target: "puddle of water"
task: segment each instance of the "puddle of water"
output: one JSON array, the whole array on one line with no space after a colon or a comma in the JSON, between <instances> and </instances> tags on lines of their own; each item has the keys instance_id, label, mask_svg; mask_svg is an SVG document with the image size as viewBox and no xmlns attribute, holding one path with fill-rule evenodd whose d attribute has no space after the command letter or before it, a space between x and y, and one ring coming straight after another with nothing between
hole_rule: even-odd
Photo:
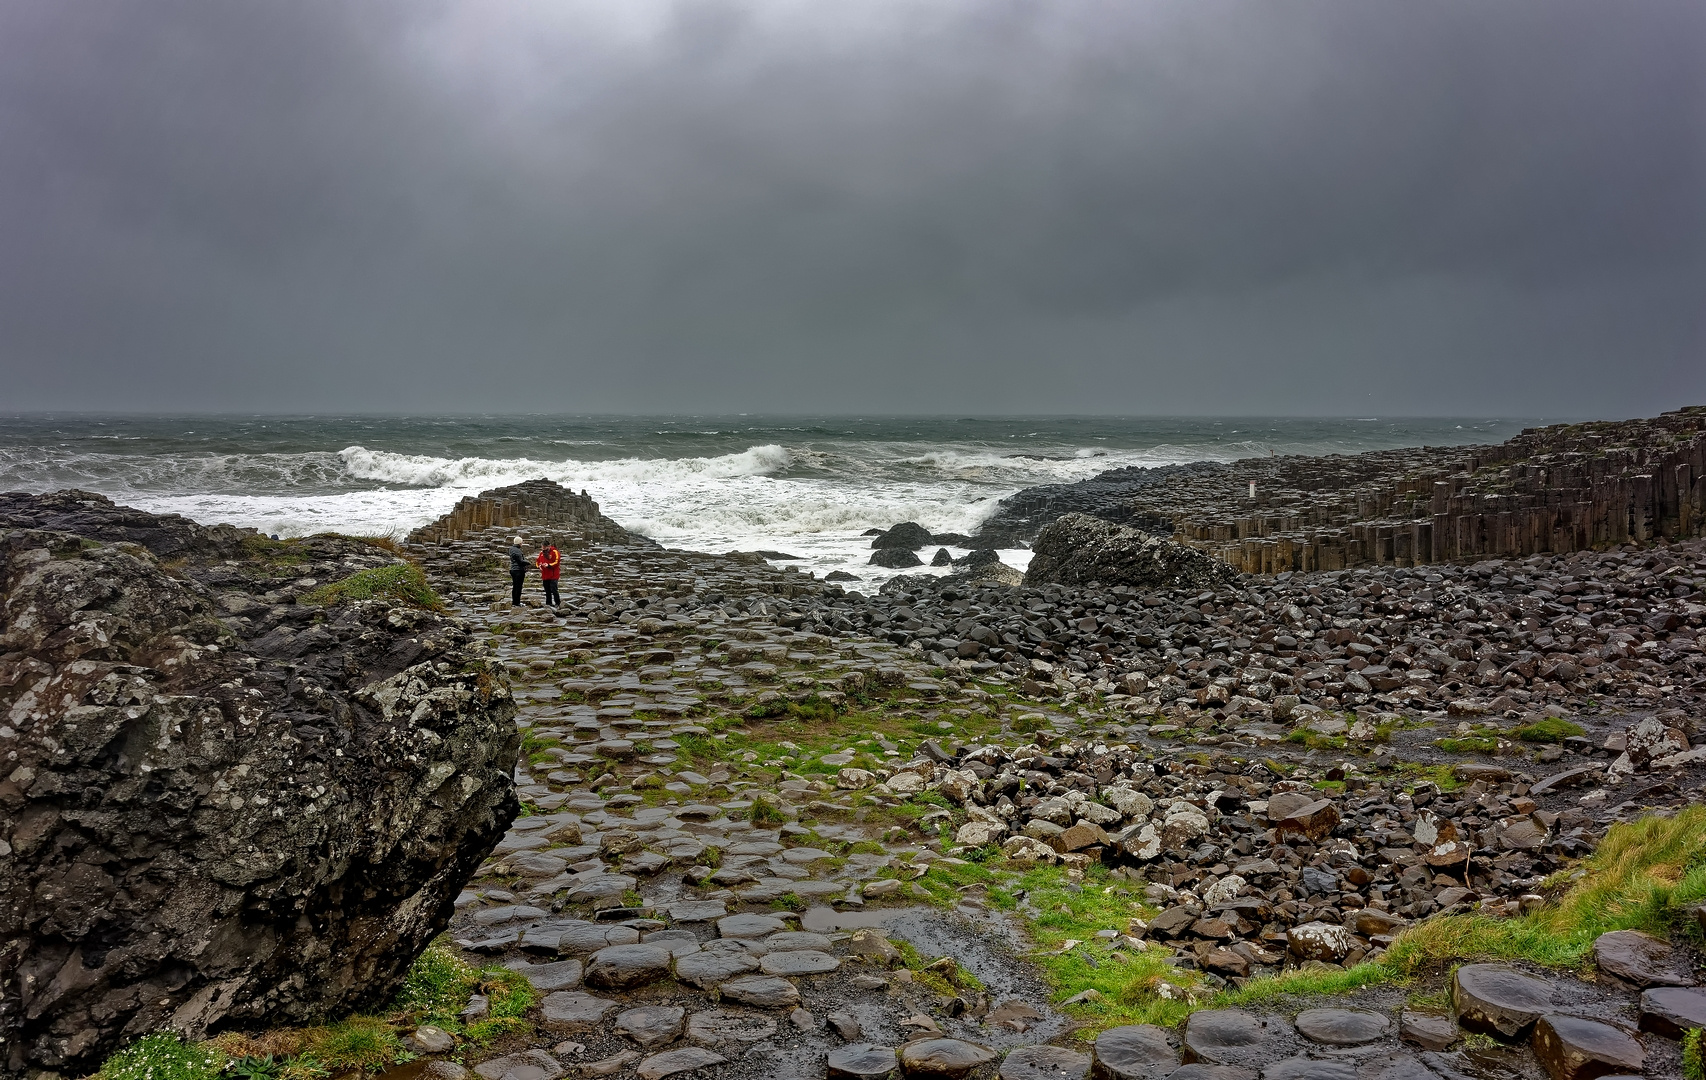
<instances>
[{"instance_id":1,"label":"puddle of water","mask_svg":"<svg viewBox=\"0 0 1706 1080\"><path fill-rule=\"evenodd\" d=\"M889 927L894 921L905 917L932 913L933 909L918 906L883 908L868 910L838 911L826 905L813 905L805 910L800 917L803 930L820 933L828 933L866 928Z\"/></svg>"},{"instance_id":2,"label":"puddle of water","mask_svg":"<svg viewBox=\"0 0 1706 1080\"><path fill-rule=\"evenodd\" d=\"M422 1057L406 1063L388 1068L378 1074L375 1080L418 1080L432 1059Z\"/></svg>"}]
</instances>

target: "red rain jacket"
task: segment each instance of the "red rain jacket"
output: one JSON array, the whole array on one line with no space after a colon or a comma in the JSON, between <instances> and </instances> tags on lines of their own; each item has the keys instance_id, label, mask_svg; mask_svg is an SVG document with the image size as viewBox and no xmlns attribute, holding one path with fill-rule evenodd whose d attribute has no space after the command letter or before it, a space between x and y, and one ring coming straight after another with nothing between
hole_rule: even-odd
<instances>
[{"instance_id":1,"label":"red rain jacket","mask_svg":"<svg viewBox=\"0 0 1706 1080\"><path fill-rule=\"evenodd\" d=\"M556 580L560 578L560 569L561 557L558 550L553 546L545 549L537 557L536 562L539 568L542 580Z\"/></svg>"}]
</instances>

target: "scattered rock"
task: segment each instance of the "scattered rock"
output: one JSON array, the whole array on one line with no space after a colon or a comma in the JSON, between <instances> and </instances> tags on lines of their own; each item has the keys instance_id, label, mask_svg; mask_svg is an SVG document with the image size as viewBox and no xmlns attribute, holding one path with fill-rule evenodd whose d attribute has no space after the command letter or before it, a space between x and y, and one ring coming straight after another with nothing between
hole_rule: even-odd
<instances>
[{"instance_id":1,"label":"scattered rock","mask_svg":"<svg viewBox=\"0 0 1706 1080\"><path fill-rule=\"evenodd\" d=\"M1641 996L1639 1007L1639 1030L1652 1032L1674 1039L1680 1039L1685 1031L1692 1028L1706 1028L1706 990L1690 987L1663 987L1645 991Z\"/></svg>"},{"instance_id":2,"label":"scattered rock","mask_svg":"<svg viewBox=\"0 0 1706 1080\"><path fill-rule=\"evenodd\" d=\"M686 1009L676 1006L644 1006L630 1009L618 1014L612 1026L614 1032L632 1039L642 1047L647 1049L668 1044L680 1036L684 1025Z\"/></svg>"},{"instance_id":3,"label":"scattered rock","mask_svg":"<svg viewBox=\"0 0 1706 1080\"><path fill-rule=\"evenodd\" d=\"M830 1080L885 1080L895 1075L898 1065L897 1053L893 1048L860 1042L855 1042L830 1050L827 1059L827 1075Z\"/></svg>"},{"instance_id":4,"label":"scattered rock","mask_svg":"<svg viewBox=\"0 0 1706 1080\"><path fill-rule=\"evenodd\" d=\"M584 981L590 988L611 991L625 991L668 976L670 972L671 958L669 950L658 945L640 944L611 946L593 954L586 967Z\"/></svg>"},{"instance_id":5,"label":"scattered rock","mask_svg":"<svg viewBox=\"0 0 1706 1080\"><path fill-rule=\"evenodd\" d=\"M686 1047L649 1056L641 1061L636 1068L636 1075L642 1080L656 1080L725 1063L728 1059L713 1051L700 1047Z\"/></svg>"}]
</instances>

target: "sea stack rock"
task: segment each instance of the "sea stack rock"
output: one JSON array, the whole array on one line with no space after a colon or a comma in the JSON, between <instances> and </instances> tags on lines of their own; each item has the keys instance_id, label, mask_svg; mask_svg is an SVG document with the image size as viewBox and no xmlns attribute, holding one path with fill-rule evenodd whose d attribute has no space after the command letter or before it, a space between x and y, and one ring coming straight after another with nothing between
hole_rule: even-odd
<instances>
[{"instance_id":1,"label":"sea stack rock","mask_svg":"<svg viewBox=\"0 0 1706 1080\"><path fill-rule=\"evenodd\" d=\"M457 891L496 844L518 809L511 776L519 740L506 678L477 654L461 624L438 613L411 567L375 545L336 536L278 543L253 532L120 508L97 494L0 495L0 914L0 1069L91 1073L109 1052L147 1032L169 1027L194 1037L222 1027L300 1023L383 1004L421 949L447 925Z\"/></svg>"}]
</instances>

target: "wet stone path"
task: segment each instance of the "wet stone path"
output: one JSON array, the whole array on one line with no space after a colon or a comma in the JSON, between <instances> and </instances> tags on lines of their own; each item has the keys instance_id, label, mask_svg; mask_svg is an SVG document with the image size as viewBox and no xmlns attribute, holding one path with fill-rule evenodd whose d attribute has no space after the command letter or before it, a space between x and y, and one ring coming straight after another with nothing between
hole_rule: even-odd
<instances>
[{"instance_id":1,"label":"wet stone path","mask_svg":"<svg viewBox=\"0 0 1706 1080\"><path fill-rule=\"evenodd\" d=\"M991 909L974 888L946 906L931 878L993 849L1013 865L1053 865L1077 881L1093 862L1110 863L1145 899L1152 918L1109 927L1084 948L1164 951L1188 977L1161 992L1193 995L1300 964L1336 967L1375 957L1409 922L1446 909L1515 913L1538 876L1590 847L1603 827L1580 813L1572 780L1546 799L1508 769L1467 763L1452 794L1322 765L1311 747L1279 742L1258 755L1300 765L1290 777L1208 746L1186 764L1183 747L1127 729L1119 712L1029 699L999 671L943 670L919 651L876 638L801 630L788 601L821 586L808 577L740 559L617 545L585 545L566 554L562 612L509 604L489 556L504 540L496 535L421 549L434 584L509 668L525 742L515 779L525 810L459 899L450 938L472 960L521 970L542 995L534 1038L463 1056L485 1080L556 1080L561 1076L783 1078L838 1076L1171 1077L1177 1080L1453 1080L1457 1077L1675 1075L1678 1052L1663 1025L1701 1008L1702 991L1645 982L1641 971L1591 984L1553 974L1500 969L1416 1007L1393 988L1287 1004L1272 1011L1203 1010L1178 1029L1118 1026L1087 1042L1072 1035L1084 1022L1024 957L1031 946L1013 915ZM1679 957L1677 982L1693 983L1692 957ZM870 731L842 721L873 717Z\"/></svg>"}]
</instances>

